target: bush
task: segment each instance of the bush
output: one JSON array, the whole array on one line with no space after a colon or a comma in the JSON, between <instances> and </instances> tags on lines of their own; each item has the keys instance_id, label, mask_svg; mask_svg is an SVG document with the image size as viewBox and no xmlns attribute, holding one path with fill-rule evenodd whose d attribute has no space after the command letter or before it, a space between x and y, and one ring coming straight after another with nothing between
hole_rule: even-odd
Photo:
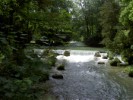
<instances>
[{"instance_id":1,"label":"bush","mask_svg":"<svg viewBox=\"0 0 133 100\"><path fill-rule=\"evenodd\" d=\"M33 87L40 82L44 82L49 79L49 71L51 68L51 63L49 62L53 61L52 64L55 63L55 55L51 53L48 55L46 55L46 61L41 61L39 57L36 54L35 55L31 49L27 54L27 51L25 52L26 54L25 58L23 60L24 64L20 66L15 63L12 59L7 59L7 58L3 60L2 61L0 64L0 87L1 85L0 94L0 99L3 100L33 100L37 99L40 94L41 90L37 88Z\"/></svg>"},{"instance_id":2,"label":"bush","mask_svg":"<svg viewBox=\"0 0 133 100\"><path fill-rule=\"evenodd\" d=\"M124 72L128 73L129 78L130 77L133 77L133 67L132 66L128 66L130 67L125 68Z\"/></svg>"},{"instance_id":3,"label":"bush","mask_svg":"<svg viewBox=\"0 0 133 100\"><path fill-rule=\"evenodd\" d=\"M109 60L113 60L114 58L114 54L112 52L108 52L107 55L109 59Z\"/></svg>"},{"instance_id":4,"label":"bush","mask_svg":"<svg viewBox=\"0 0 133 100\"><path fill-rule=\"evenodd\" d=\"M45 59L46 62L47 60L47 63L51 66L55 66L56 60L56 56L58 55L51 50L47 49L45 50L44 51L41 57Z\"/></svg>"}]
</instances>

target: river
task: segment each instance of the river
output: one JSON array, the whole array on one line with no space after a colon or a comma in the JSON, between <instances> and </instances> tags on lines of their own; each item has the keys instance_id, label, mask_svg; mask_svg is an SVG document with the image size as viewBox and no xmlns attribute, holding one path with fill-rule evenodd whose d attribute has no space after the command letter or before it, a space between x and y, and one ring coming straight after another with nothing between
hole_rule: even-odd
<instances>
[{"instance_id":1,"label":"river","mask_svg":"<svg viewBox=\"0 0 133 100\"><path fill-rule=\"evenodd\" d=\"M96 51L84 50L69 50L71 54L69 57L66 57L62 55L57 56L57 63L61 63L63 61L65 64L65 70L60 72L63 76L65 78L61 79L54 79L51 77L50 76L49 84L52 84L52 88L50 89L50 93L56 97L48 100L133 100L133 79L127 76L127 74L123 73L123 70L124 68L113 67L109 66L108 61L100 58L96 58L95 59L94 54ZM65 51L63 50L57 50L55 51L61 54ZM98 61L103 61L106 63L104 64L97 64ZM102 53L102 55L107 55L104 53Z\"/></svg>"}]
</instances>

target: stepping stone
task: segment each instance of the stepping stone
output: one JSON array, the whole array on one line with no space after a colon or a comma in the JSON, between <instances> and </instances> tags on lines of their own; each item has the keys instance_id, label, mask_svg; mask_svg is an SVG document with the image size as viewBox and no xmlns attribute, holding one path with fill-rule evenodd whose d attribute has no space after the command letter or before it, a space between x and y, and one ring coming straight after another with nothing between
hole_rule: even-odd
<instances>
[{"instance_id":1,"label":"stepping stone","mask_svg":"<svg viewBox=\"0 0 133 100\"><path fill-rule=\"evenodd\" d=\"M51 78L58 79L63 79L63 75L61 74L55 74L51 76L53 77Z\"/></svg>"},{"instance_id":2,"label":"stepping stone","mask_svg":"<svg viewBox=\"0 0 133 100\"><path fill-rule=\"evenodd\" d=\"M103 56L102 59L108 59L108 57L107 56Z\"/></svg>"},{"instance_id":3,"label":"stepping stone","mask_svg":"<svg viewBox=\"0 0 133 100\"><path fill-rule=\"evenodd\" d=\"M65 67L66 66L62 65L59 65L57 68L57 70L65 70L64 66Z\"/></svg>"},{"instance_id":4,"label":"stepping stone","mask_svg":"<svg viewBox=\"0 0 133 100\"><path fill-rule=\"evenodd\" d=\"M105 62L101 61L99 61L98 64L105 64Z\"/></svg>"}]
</instances>

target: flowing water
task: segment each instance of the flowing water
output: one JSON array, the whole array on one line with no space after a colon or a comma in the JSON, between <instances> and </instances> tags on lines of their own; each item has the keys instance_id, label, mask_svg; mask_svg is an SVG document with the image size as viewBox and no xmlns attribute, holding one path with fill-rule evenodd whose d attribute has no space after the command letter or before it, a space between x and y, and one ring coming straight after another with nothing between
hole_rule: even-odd
<instances>
[{"instance_id":1,"label":"flowing water","mask_svg":"<svg viewBox=\"0 0 133 100\"><path fill-rule=\"evenodd\" d=\"M94 57L94 53L97 51L92 51L84 50L86 51L80 50L69 50L71 54L71 56L67 57L60 55L57 57L57 63L59 63L63 62L65 65L65 71L61 71L62 74L64 78L61 80L54 79L51 77L49 82L52 84L51 93L55 95L57 100L133 100L133 79L128 77L125 73L121 72L123 71L123 68L111 67L107 64L108 60L101 59L100 57L98 58ZM64 50L56 50L55 52L60 53L58 54L63 54ZM100 65L96 63L99 61L105 62L105 64ZM106 55L106 53L102 53L102 57L104 55Z\"/></svg>"}]
</instances>

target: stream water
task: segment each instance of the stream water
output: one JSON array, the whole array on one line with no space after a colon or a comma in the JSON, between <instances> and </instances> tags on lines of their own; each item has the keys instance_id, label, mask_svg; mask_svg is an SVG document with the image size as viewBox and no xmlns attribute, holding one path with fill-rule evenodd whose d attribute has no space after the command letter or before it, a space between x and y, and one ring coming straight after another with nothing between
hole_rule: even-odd
<instances>
[{"instance_id":1,"label":"stream water","mask_svg":"<svg viewBox=\"0 0 133 100\"><path fill-rule=\"evenodd\" d=\"M97 51L79 50L70 50L71 56L66 57L62 55L59 55L57 58L57 63L62 63L62 61L65 65L65 70L60 72L63 76L64 78L59 80L51 78L50 77L49 83L52 84L51 93L55 96L57 100L133 100L133 79L128 77L124 72L123 74L123 68L112 67L108 65L108 61L99 57L99 58L94 57L94 53ZM63 54L64 50L56 50L55 52L60 53L58 54ZM97 64L98 61L102 61L106 63L104 64ZM106 55L106 53L102 53L102 55ZM50 99L53 100L55 99Z\"/></svg>"}]
</instances>

